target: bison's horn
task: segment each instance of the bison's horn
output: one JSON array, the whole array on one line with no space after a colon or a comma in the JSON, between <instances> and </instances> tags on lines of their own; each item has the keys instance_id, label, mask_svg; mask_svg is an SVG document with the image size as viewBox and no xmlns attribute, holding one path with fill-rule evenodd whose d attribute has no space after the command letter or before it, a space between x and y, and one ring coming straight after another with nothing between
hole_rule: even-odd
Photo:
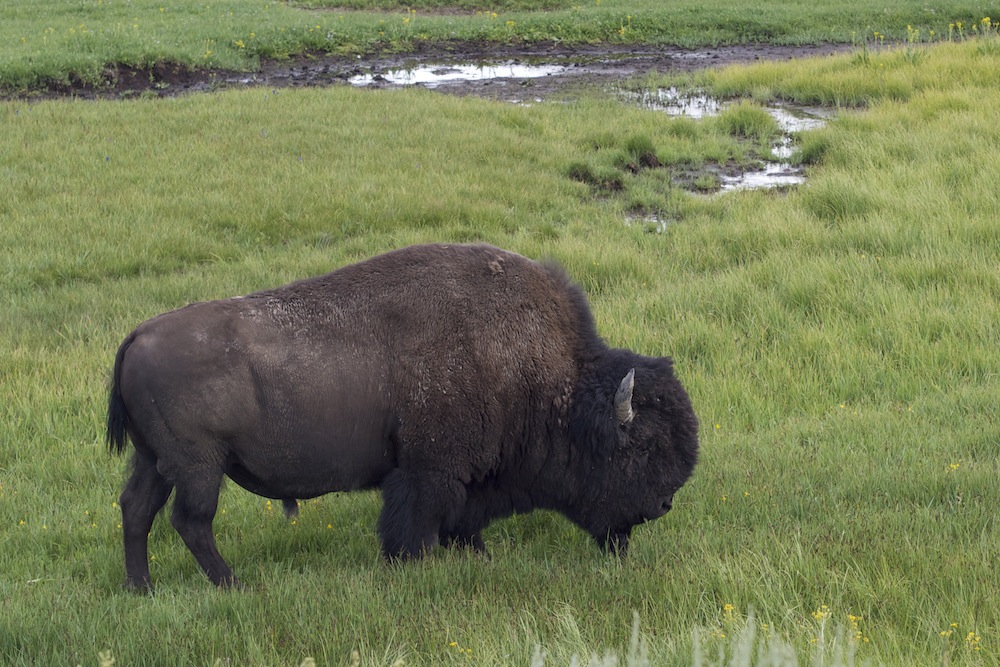
<instances>
[{"instance_id":1,"label":"bison's horn","mask_svg":"<svg viewBox=\"0 0 1000 667\"><path fill-rule=\"evenodd\" d=\"M634 386L634 367L628 373L621 382L614 399L614 404L616 416L620 423L625 424L631 421L635 415L631 405Z\"/></svg>"}]
</instances>

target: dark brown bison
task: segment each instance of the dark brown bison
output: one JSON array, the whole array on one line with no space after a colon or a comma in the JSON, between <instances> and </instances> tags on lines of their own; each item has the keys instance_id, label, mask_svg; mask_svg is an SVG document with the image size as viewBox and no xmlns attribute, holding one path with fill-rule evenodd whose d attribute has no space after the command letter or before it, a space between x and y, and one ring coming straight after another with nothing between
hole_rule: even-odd
<instances>
[{"instance_id":1,"label":"dark brown bison","mask_svg":"<svg viewBox=\"0 0 1000 667\"><path fill-rule=\"evenodd\" d=\"M251 492L293 503L333 491L381 487L384 503L377 528L386 558L416 558L439 542L485 551L480 531L493 519L541 507L560 511L606 547L624 553L633 526L666 514L676 491L690 477L697 458L697 422L688 397L673 373L671 361L609 348L598 335L584 295L560 270L487 245L427 245L400 249L322 276L242 297L193 304L148 320L125 338L116 355L106 434L112 450L124 451L127 435L134 445L134 468L121 496L127 586L148 588L147 536L155 516L175 491L171 522L212 582L223 586L237 581L216 547L212 526L224 474Z\"/></svg>"}]
</instances>

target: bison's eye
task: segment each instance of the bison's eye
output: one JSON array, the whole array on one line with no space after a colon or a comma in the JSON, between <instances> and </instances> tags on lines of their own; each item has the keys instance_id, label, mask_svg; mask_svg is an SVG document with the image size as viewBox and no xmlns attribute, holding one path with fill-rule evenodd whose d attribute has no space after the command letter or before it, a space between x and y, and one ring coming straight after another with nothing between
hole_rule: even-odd
<instances>
[{"instance_id":1,"label":"bison's eye","mask_svg":"<svg viewBox=\"0 0 1000 667\"><path fill-rule=\"evenodd\" d=\"M635 444L634 450L635 454L639 457L646 458L651 454L652 448L648 442L639 442Z\"/></svg>"}]
</instances>

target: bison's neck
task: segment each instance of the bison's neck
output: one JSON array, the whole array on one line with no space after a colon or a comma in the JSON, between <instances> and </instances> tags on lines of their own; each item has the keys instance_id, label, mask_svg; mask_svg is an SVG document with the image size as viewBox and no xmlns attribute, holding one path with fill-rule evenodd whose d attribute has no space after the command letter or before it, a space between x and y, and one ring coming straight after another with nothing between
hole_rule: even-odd
<instances>
[{"instance_id":1,"label":"bison's neck","mask_svg":"<svg viewBox=\"0 0 1000 667\"><path fill-rule=\"evenodd\" d=\"M624 435L614 411L615 394L622 379L635 364L635 356L624 351L595 346L583 364L568 406L566 426L562 429L561 458L549 466L542 478L550 479L553 490L550 507L559 511L586 529L603 511L606 498L606 487L614 453L621 448Z\"/></svg>"}]
</instances>

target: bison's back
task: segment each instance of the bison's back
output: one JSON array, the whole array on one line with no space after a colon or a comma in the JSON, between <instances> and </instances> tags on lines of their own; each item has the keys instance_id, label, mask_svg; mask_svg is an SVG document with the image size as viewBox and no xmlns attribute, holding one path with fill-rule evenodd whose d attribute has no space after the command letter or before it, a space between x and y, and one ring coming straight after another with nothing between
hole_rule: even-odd
<instances>
[{"instance_id":1,"label":"bison's back","mask_svg":"<svg viewBox=\"0 0 1000 667\"><path fill-rule=\"evenodd\" d=\"M417 370L423 365L432 365L436 373L480 372L498 381L511 374L519 380L531 366L550 373L572 361L596 335L582 293L558 270L488 245L427 245L404 248L327 274L247 297L263 304L274 321L290 329L312 330L319 336L342 338L355 336L359 344L385 350L392 365Z\"/></svg>"},{"instance_id":2,"label":"bison's back","mask_svg":"<svg viewBox=\"0 0 1000 667\"><path fill-rule=\"evenodd\" d=\"M295 316L319 322L331 317L335 324L365 314L371 323L407 327L400 332L414 336L449 336L454 328L475 326L481 334L489 333L491 324L508 330L515 326L526 327L525 335L545 333L553 337L576 338L580 328L592 327L581 292L570 283L561 270L488 245L419 245L396 250L324 275L251 295L247 297L271 303L277 318Z\"/></svg>"}]
</instances>

